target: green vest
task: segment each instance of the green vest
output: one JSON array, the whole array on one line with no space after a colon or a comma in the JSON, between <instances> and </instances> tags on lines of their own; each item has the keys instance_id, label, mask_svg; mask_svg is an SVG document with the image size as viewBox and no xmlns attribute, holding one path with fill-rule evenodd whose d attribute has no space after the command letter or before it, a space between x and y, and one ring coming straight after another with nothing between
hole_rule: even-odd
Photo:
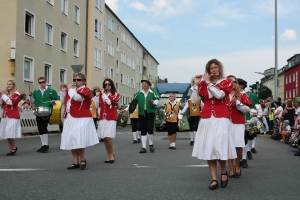
<instances>
[{"instance_id":1,"label":"green vest","mask_svg":"<svg viewBox=\"0 0 300 200\"><path fill-rule=\"evenodd\" d=\"M36 89L32 94L35 100L34 105L35 103L35 107L41 107L39 106L47 107L51 108L51 112L52 114L53 106L50 101L51 100L56 100L58 99L57 92L51 88L49 87L47 87L46 91L45 89L43 96L42 94L40 90L41 89Z\"/></svg>"},{"instance_id":2,"label":"green vest","mask_svg":"<svg viewBox=\"0 0 300 200\"><path fill-rule=\"evenodd\" d=\"M257 95L249 91L247 92L246 92L252 103L251 107L249 108L255 108L255 105L258 104L259 104L259 99ZM246 120L250 120L251 116L250 117L250 113L246 113L245 116Z\"/></svg>"},{"instance_id":3,"label":"green vest","mask_svg":"<svg viewBox=\"0 0 300 200\"><path fill-rule=\"evenodd\" d=\"M148 94L146 98L145 97L145 96L141 89L140 91L139 91L135 94L134 99L137 99L138 103L138 115L143 115L145 110L149 113L155 113L156 109L156 106L154 104L150 104L150 102L148 102L152 99L153 100L159 100L159 94L155 91L149 90Z\"/></svg>"}]
</instances>

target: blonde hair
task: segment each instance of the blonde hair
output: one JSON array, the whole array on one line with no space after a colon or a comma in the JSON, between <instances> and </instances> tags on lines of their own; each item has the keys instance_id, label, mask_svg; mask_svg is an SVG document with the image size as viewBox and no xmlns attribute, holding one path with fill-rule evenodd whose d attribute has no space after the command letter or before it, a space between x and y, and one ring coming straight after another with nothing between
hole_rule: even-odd
<instances>
[{"instance_id":1,"label":"blonde hair","mask_svg":"<svg viewBox=\"0 0 300 200\"><path fill-rule=\"evenodd\" d=\"M236 83L233 88L234 96L238 99L240 99L241 95L241 92L238 84L237 83L236 81ZM229 78L233 78L237 81L237 79L234 75L230 75L226 77Z\"/></svg>"},{"instance_id":2,"label":"blonde hair","mask_svg":"<svg viewBox=\"0 0 300 200\"><path fill-rule=\"evenodd\" d=\"M73 76L73 77L78 76L82 78L85 83L86 81L86 75L80 72L76 72L78 73L74 73Z\"/></svg>"},{"instance_id":3,"label":"blonde hair","mask_svg":"<svg viewBox=\"0 0 300 200\"><path fill-rule=\"evenodd\" d=\"M13 90L9 91L8 88L6 88L7 94L12 94L16 92L17 90L16 84L14 80L8 80L7 83L9 82L13 84L14 87Z\"/></svg>"}]
</instances>

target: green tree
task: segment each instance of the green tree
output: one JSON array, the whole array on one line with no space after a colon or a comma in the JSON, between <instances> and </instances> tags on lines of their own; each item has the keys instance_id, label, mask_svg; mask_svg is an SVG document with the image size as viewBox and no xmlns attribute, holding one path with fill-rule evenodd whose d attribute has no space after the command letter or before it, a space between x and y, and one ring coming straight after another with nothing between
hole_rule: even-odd
<instances>
[{"instance_id":1,"label":"green tree","mask_svg":"<svg viewBox=\"0 0 300 200\"><path fill-rule=\"evenodd\" d=\"M259 99L265 99L269 97L272 97L272 93L271 89L266 86L263 85L262 87L264 88L261 90L259 90L263 92L260 92L258 96L259 96Z\"/></svg>"}]
</instances>

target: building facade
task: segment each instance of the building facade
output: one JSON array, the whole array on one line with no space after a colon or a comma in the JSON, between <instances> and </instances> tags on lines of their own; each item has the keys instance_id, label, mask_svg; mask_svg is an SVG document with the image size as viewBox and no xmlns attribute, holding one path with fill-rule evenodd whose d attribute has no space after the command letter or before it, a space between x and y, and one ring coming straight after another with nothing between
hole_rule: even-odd
<instances>
[{"instance_id":1,"label":"building facade","mask_svg":"<svg viewBox=\"0 0 300 200\"><path fill-rule=\"evenodd\" d=\"M158 66L159 64L156 60L147 50L127 27L107 5L105 5L104 39L105 46L104 53L104 61L103 72L104 70L103 78L109 78L115 81L116 88L122 95L120 104L126 104L130 102L137 91L141 89L141 80L144 79L150 80L153 84L158 81Z\"/></svg>"},{"instance_id":2,"label":"building facade","mask_svg":"<svg viewBox=\"0 0 300 200\"><path fill-rule=\"evenodd\" d=\"M284 72L284 99L293 99L296 97L298 97L300 91L298 86L299 80L300 61L300 54L296 54L287 60L288 63L286 68Z\"/></svg>"},{"instance_id":3,"label":"building facade","mask_svg":"<svg viewBox=\"0 0 300 200\"><path fill-rule=\"evenodd\" d=\"M59 90L60 83L72 83L72 77L73 71L70 65L81 65L85 66L86 42L86 22L87 2L83 0L82 1L74 0L44 0L40 1L32 0L21 1L17 0L12 0L8 1L3 1L0 10L0 21L1 49L0 54L2 77L0 84L4 86L9 79L15 80L19 91L27 94L29 85L32 89L38 87L37 79L42 76L46 78L47 85ZM8 17L12 23L7 22ZM84 67L83 72L87 69Z\"/></svg>"}]
</instances>

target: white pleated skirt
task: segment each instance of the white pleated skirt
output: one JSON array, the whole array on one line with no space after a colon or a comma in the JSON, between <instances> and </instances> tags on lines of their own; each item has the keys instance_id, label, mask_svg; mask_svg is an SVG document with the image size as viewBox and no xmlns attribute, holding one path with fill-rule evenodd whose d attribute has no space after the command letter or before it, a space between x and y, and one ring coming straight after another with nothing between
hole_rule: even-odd
<instances>
[{"instance_id":1,"label":"white pleated skirt","mask_svg":"<svg viewBox=\"0 0 300 200\"><path fill-rule=\"evenodd\" d=\"M109 120L103 119L101 120L99 120L98 125L97 134L98 132L98 137L101 138L109 137L110 138L115 138L116 136L116 131L117 121L113 120Z\"/></svg>"},{"instance_id":2,"label":"white pleated skirt","mask_svg":"<svg viewBox=\"0 0 300 200\"><path fill-rule=\"evenodd\" d=\"M245 124L235 124L231 123L232 129L232 134L234 142L234 146L237 147L245 147L245 142L244 138L245 130Z\"/></svg>"},{"instance_id":3,"label":"white pleated skirt","mask_svg":"<svg viewBox=\"0 0 300 200\"><path fill-rule=\"evenodd\" d=\"M21 130L21 126L20 119L17 119L5 117L3 118L1 118L0 127L0 139L9 139L20 138L22 137Z\"/></svg>"},{"instance_id":4,"label":"white pleated skirt","mask_svg":"<svg viewBox=\"0 0 300 200\"><path fill-rule=\"evenodd\" d=\"M237 157L231 131L231 121L227 118L216 118L212 116L211 118L207 119L202 119L200 120L198 129L196 134L195 139L192 155L193 157L197 157L198 159L209 160L223 160L234 159Z\"/></svg>"},{"instance_id":5,"label":"white pleated skirt","mask_svg":"<svg viewBox=\"0 0 300 200\"><path fill-rule=\"evenodd\" d=\"M61 142L60 149L67 150L77 149L84 148L95 145L95 144L99 143L98 137L92 117L76 118L72 117L69 113L64 121L63 130L63 132L61 138Z\"/></svg>"}]
</instances>

